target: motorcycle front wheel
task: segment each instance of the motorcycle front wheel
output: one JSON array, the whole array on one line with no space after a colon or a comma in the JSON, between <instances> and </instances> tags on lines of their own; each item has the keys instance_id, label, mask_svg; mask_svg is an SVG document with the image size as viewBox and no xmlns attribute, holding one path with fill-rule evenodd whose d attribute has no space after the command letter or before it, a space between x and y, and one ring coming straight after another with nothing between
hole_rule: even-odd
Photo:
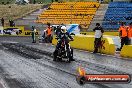
<instances>
[{"instance_id":1,"label":"motorcycle front wheel","mask_svg":"<svg viewBox=\"0 0 132 88\"><path fill-rule=\"evenodd\" d=\"M67 60L69 64L71 61L71 52L68 48L67 53L67 59L69 60Z\"/></svg>"}]
</instances>

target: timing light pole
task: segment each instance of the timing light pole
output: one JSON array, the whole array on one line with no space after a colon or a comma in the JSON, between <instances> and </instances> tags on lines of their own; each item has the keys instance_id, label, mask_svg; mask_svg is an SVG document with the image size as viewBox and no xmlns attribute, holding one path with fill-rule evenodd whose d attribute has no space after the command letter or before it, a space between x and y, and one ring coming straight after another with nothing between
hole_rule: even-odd
<instances>
[{"instance_id":1,"label":"timing light pole","mask_svg":"<svg viewBox=\"0 0 132 88\"><path fill-rule=\"evenodd\" d=\"M72 25L72 11L73 5L71 5L71 22L70 22Z\"/></svg>"}]
</instances>

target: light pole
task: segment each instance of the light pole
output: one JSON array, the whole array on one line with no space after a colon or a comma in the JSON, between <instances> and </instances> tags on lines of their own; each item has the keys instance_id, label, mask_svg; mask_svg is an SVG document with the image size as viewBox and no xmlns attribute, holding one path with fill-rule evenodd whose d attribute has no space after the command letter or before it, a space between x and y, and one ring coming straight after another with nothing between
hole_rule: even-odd
<instances>
[{"instance_id":1,"label":"light pole","mask_svg":"<svg viewBox=\"0 0 132 88\"><path fill-rule=\"evenodd\" d=\"M7 16L9 20L9 21L12 20L12 12L11 8L13 7L9 6L8 9L9 7L9 15ZM10 22L9 23L10 26Z\"/></svg>"},{"instance_id":2,"label":"light pole","mask_svg":"<svg viewBox=\"0 0 132 88\"><path fill-rule=\"evenodd\" d=\"M70 22L72 25L72 10L73 6L71 4L71 22Z\"/></svg>"}]
</instances>

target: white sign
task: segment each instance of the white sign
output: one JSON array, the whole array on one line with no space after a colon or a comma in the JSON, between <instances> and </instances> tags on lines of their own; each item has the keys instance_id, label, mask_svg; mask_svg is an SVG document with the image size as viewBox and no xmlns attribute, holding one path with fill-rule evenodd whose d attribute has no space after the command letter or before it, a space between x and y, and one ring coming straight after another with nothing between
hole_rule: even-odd
<instances>
[{"instance_id":1,"label":"white sign","mask_svg":"<svg viewBox=\"0 0 132 88\"><path fill-rule=\"evenodd\" d=\"M80 29L78 24L68 24L70 25L66 25L67 31L67 32L71 34L71 33L76 34L80 34Z\"/></svg>"},{"instance_id":2,"label":"white sign","mask_svg":"<svg viewBox=\"0 0 132 88\"><path fill-rule=\"evenodd\" d=\"M80 29L78 24L70 24L66 25L67 32L71 34L72 33L76 35L76 34L80 34ZM52 25L52 27L56 27L57 29L57 26L64 26L62 25Z\"/></svg>"},{"instance_id":3,"label":"white sign","mask_svg":"<svg viewBox=\"0 0 132 88\"><path fill-rule=\"evenodd\" d=\"M22 33L22 30L18 28L6 28L4 29L3 30L3 35L18 35Z\"/></svg>"}]
</instances>

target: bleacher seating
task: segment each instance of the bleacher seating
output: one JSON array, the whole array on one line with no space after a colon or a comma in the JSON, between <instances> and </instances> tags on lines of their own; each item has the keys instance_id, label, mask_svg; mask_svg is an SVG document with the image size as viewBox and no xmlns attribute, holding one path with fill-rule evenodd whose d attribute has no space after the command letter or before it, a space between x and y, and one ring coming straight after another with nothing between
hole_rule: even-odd
<instances>
[{"instance_id":1,"label":"bleacher seating","mask_svg":"<svg viewBox=\"0 0 132 88\"><path fill-rule=\"evenodd\" d=\"M88 27L96 12L96 11L100 4L96 2L65 2L59 3L56 2L52 3L50 7L39 16L37 21L36 22L40 23L47 24L47 22L51 23L52 24L70 24L72 22L74 24L80 24L85 26L85 27ZM86 26L85 25L88 25Z\"/></svg>"},{"instance_id":2,"label":"bleacher seating","mask_svg":"<svg viewBox=\"0 0 132 88\"><path fill-rule=\"evenodd\" d=\"M104 22L102 24L103 28L109 30L114 30L119 28L120 24L120 22L125 22L127 26L132 20L132 3L126 2L111 2L109 5L109 6L106 13L104 17Z\"/></svg>"}]
</instances>

